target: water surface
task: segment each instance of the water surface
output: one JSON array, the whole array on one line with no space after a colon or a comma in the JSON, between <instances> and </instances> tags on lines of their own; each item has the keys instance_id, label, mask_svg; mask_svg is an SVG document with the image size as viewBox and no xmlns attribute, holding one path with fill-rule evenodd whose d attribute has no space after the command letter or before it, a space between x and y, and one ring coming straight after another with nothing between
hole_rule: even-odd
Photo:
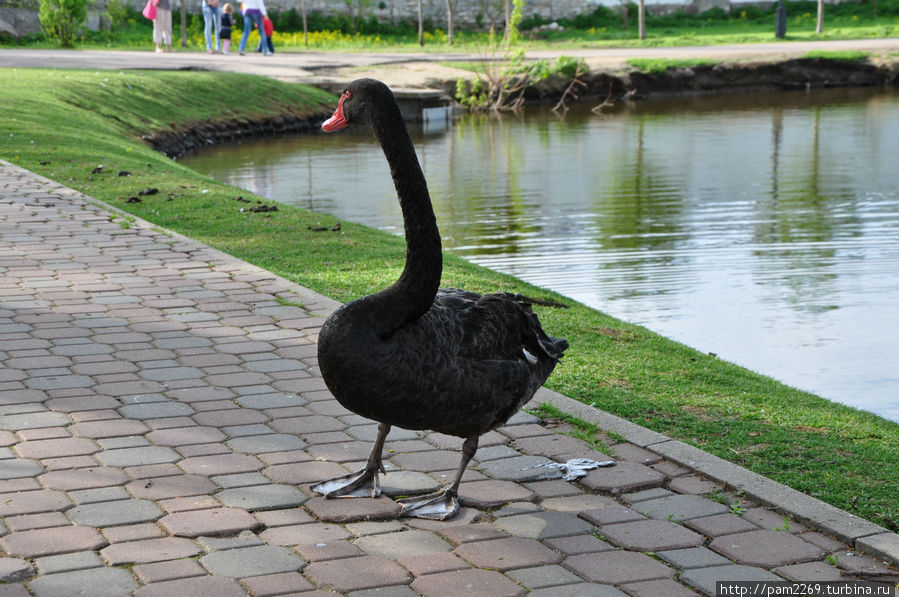
<instances>
[{"instance_id":1,"label":"water surface","mask_svg":"<svg viewBox=\"0 0 899 597\"><path fill-rule=\"evenodd\" d=\"M825 92L727 96L621 104L613 113L597 117L582 109L561 119L546 110L529 109L524 117L466 116L446 132L412 131L447 249L474 262L557 291L610 314L803 389L899 420L899 95L876 90L838 90ZM401 217L385 160L367 130L262 140L206 149L183 160L189 167L260 195L402 234Z\"/></svg>"}]
</instances>

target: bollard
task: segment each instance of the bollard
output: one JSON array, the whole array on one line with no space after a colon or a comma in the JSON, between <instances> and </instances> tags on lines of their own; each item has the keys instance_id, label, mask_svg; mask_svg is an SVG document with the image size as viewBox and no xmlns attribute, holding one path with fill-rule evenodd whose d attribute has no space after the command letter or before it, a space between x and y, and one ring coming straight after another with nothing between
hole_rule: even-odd
<instances>
[{"instance_id":1,"label":"bollard","mask_svg":"<svg viewBox=\"0 0 899 597\"><path fill-rule=\"evenodd\" d=\"M775 38L781 39L785 37L786 31L786 18L787 20L786 8L784 0L781 0L776 10Z\"/></svg>"}]
</instances>

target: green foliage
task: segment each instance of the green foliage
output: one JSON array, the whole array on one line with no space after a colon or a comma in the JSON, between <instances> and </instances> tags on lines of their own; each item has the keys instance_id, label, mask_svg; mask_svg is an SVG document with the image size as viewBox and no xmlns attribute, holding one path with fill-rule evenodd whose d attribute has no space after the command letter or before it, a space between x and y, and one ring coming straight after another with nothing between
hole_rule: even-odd
<instances>
[{"instance_id":1,"label":"green foliage","mask_svg":"<svg viewBox=\"0 0 899 597\"><path fill-rule=\"evenodd\" d=\"M513 47L517 42L520 34L519 25L523 18L523 12L524 0L513 0L513 4L505 40L508 47Z\"/></svg>"},{"instance_id":2,"label":"green foliage","mask_svg":"<svg viewBox=\"0 0 899 597\"><path fill-rule=\"evenodd\" d=\"M88 0L40 0L39 17L42 29L46 37L57 42L64 47L73 47L74 41L87 19L87 8Z\"/></svg>"},{"instance_id":3,"label":"green foliage","mask_svg":"<svg viewBox=\"0 0 899 597\"><path fill-rule=\"evenodd\" d=\"M707 22L710 21L723 21L728 19L729 15L723 8L715 6L699 14L698 18Z\"/></svg>"},{"instance_id":4,"label":"green foliage","mask_svg":"<svg viewBox=\"0 0 899 597\"><path fill-rule=\"evenodd\" d=\"M455 99L470 111L517 109L521 104L526 88L553 75L561 75L571 79L579 72L584 74L590 71L583 59L561 56L553 62L546 60L526 61L524 50L506 52L504 64L496 69L494 63L484 63L474 79L470 81L460 78L456 82Z\"/></svg>"},{"instance_id":5,"label":"green foliage","mask_svg":"<svg viewBox=\"0 0 899 597\"><path fill-rule=\"evenodd\" d=\"M291 32L298 32L303 30L302 15L296 8L291 8L285 12L270 11L270 17L274 23L277 23L278 31Z\"/></svg>"},{"instance_id":6,"label":"green foliage","mask_svg":"<svg viewBox=\"0 0 899 597\"><path fill-rule=\"evenodd\" d=\"M579 72L583 74L589 72L589 68L583 58L576 58L562 55L558 57L555 63L552 65L550 74L560 74L573 79Z\"/></svg>"},{"instance_id":7,"label":"green foliage","mask_svg":"<svg viewBox=\"0 0 899 597\"><path fill-rule=\"evenodd\" d=\"M608 27L618 26L621 22L621 18L617 15L609 8L600 4L590 13L578 15L569 22L559 23L565 26L569 26L578 29L584 29Z\"/></svg>"},{"instance_id":8,"label":"green foliage","mask_svg":"<svg viewBox=\"0 0 899 597\"><path fill-rule=\"evenodd\" d=\"M112 29L121 29L128 21L136 16L136 13L125 0L106 0L106 13L110 21L110 25Z\"/></svg>"},{"instance_id":9,"label":"green foliage","mask_svg":"<svg viewBox=\"0 0 899 597\"><path fill-rule=\"evenodd\" d=\"M470 81L460 77L457 79L454 97L461 105L471 111L476 111L486 109L490 103L490 99L488 93L488 87L484 79L480 76Z\"/></svg>"}]
</instances>

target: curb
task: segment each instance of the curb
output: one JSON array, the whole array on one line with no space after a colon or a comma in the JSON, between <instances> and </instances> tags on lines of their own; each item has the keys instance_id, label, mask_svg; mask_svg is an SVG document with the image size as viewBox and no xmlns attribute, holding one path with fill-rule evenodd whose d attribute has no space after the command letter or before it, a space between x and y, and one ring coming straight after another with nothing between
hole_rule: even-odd
<instances>
[{"instance_id":1,"label":"curb","mask_svg":"<svg viewBox=\"0 0 899 597\"><path fill-rule=\"evenodd\" d=\"M771 508L793 516L796 520L819 528L852 545L855 549L892 563L899 563L899 535L869 521L685 443L645 428L626 420L545 388L540 388L526 408L546 404L601 428L621 435L629 442L651 451L671 461L700 473L710 479L726 485Z\"/></svg>"}]
</instances>

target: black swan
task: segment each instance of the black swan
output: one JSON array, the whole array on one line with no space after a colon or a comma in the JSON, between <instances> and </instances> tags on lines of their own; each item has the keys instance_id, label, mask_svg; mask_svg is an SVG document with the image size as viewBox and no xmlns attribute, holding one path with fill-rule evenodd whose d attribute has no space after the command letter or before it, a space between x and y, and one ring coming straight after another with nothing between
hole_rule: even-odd
<instances>
[{"instance_id":1,"label":"black swan","mask_svg":"<svg viewBox=\"0 0 899 597\"><path fill-rule=\"evenodd\" d=\"M443 520L458 512L458 489L462 475L477 449L479 436L502 425L526 403L549 376L569 343L545 335L525 296L506 294L481 295L459 289L438 289L442 271L441 241L426 182L397 102L387 85L369 78L353 81L341 96L335 114L321 125L326 133L354 124L370 125L388 161L403 214L407 252L404 271L392 286L344 305L327 319L318 338L318 362L326 385L341 405L357 414L379 422L377 438L363 471L317 484L311 489L328 497L377 497L380 493L378 473L384 471L380 456L391 425L413 430L431 430L464 438L461 462L453 482L439 493L399 500L403 508L401 515Z\"/></svg>"}]
</instances>

